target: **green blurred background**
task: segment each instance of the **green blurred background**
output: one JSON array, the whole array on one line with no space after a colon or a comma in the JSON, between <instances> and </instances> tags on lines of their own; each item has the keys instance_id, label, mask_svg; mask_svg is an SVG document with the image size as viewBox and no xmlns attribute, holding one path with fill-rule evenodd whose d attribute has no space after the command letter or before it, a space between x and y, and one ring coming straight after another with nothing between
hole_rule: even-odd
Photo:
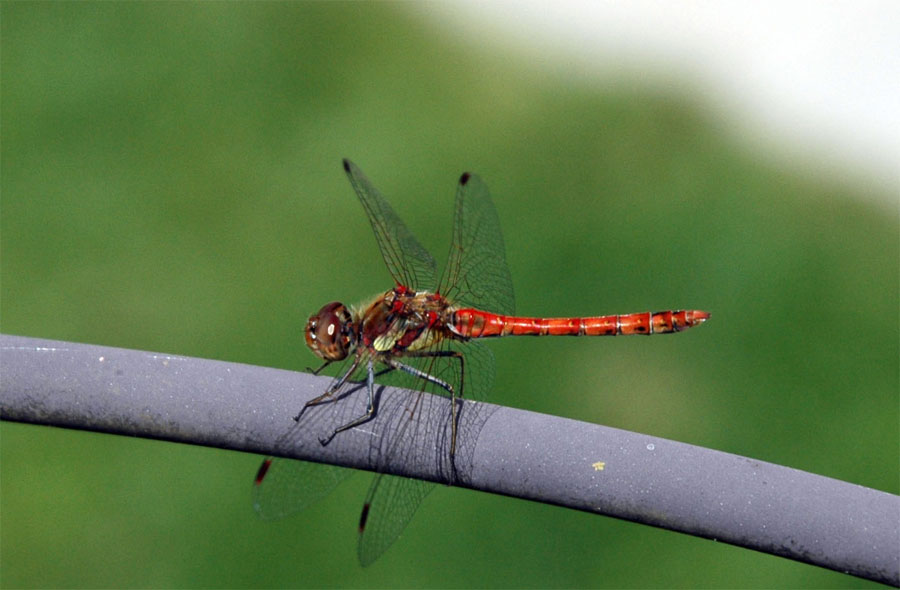
<instances>
[{"instance_id":1,"label":"green blurred background","mask_svg":"<svg viewBox=\"0 0 900 590\"><path fill-rule=\"evenodd\" d=\"M313 362L300 333L306 316L328 300L359 301L391 284L366 221L339 164L345 155L360 165L440 262L448 245L454 183L464 169L481 174L491 188L502 221L520 313L554 315L617 313L687 307L714 313L704 327L671 338L506 340L490 343L498 362L493 402L688 442L898 493L898 357L898 218L891 199L868 184L813 174L808 166L754 152L685 85L668 90L643 74L594 79L549 67L499 44L438 28L408 4L2 3L2 162L0 319L4 333L142 349L300 370ZM396 545L368 570L355 563L355 524L369 477L360 473L314 509L281 522L260 522L250 506L250 484L260 457L176 444L2 423L0 581L4 587L642 587L865 587L871 584L840 574L727 545L550 506L441 486L431 495Z\"/></svg>"}]
</instances>

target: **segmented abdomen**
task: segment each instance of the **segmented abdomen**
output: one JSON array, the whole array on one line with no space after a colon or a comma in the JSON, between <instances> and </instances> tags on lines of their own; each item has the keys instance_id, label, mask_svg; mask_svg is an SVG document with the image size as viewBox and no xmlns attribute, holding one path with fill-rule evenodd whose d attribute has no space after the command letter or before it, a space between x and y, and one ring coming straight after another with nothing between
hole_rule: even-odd
<instances>
[{"instance_id":1,"label":"segmented abdomen","mask_svg":"<svg viewBox=\"0 0 900 590\"><path fill-rule=\"evenodd\" d=\"M452 317L451 331L460 336L467 338L493 337L513 335L567 335L606 336L639 334L648 335L679 332L704 322L709 316L707 312L692 310L667 311L591 317L555 318L534 318L499 315L475 309L468 308L455 311Z\"/></svg>"}]
</instances>

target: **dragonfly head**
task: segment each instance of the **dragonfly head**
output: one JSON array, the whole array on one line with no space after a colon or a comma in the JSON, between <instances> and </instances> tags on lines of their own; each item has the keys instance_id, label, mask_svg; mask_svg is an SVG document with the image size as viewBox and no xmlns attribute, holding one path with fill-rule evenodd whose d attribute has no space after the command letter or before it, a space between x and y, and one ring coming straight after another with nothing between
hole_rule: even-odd
<instances>
[{"instance_id":1,"label":"dragonfly head","mask_svg":"<svg viewBox=\"0 0 900 590\"><path fill-rule=\"evenodd\" d=\"M344 360L356 345L355 323L350 312L346 306L339 302L333 302L324 306L315 314L310 317L306 325L305 332L306 342L309 348L319 357L329 362Z\"/></svg>"}]
</instances>

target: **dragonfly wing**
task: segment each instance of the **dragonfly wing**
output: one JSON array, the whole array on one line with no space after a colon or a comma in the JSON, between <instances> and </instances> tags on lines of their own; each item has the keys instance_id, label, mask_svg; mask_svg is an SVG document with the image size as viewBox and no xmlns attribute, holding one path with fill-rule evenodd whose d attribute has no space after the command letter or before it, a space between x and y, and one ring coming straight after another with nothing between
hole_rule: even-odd
<instances>
[{"instance_id":1,"label":"dragonfly wing","mask_svg":"<svg viewBox=\"0 0 900 590\"><path fill-rule=\"evenodd\" d=\"M466 404L458 418L459 431L455 456L452 463L446 455L452 414L447 392L432 382L424 381L400 370L394 370L379 381L402 387L428 391L436 396L422 396L413 391L395 390L380 400L378 411L378 435L371 438L371 452L377 459L379 471L391 472L413 464L437 462L449 483L470 481L473 454L479 431L488 417L483 404ZM433 489L434 484L426 481L382 474L377 476L370 487L360 519L358 550L359 561L365 566L373 562L396 541L413 516L424 497ZM443 351L465 351L465 390L468 396L481 400L490 389L493 373L493 356L488 348L475 342L460 343L445 340L440 346ZM408 356L401 362L450 384L458 393L463 385L459 362L444 356ZM440 404L436 413L428 404Z\"/></svg>"},{"instance_id":2,"label":"dragonfly wing","mask_svg":"<svg viewBox=\"0 0 900 590\"><path fill-rule=\"evenodd\" d=\"M264 460L254 483L253 494L253 507L262 519L278 519L304 509L323 498L342 481L352 474L352 470L323 464L269 457Z\"/></svg>"},{"instance_id":3,"label":"dragonfly wing","mask_svg":"<svg viewBox=\"0 0 900 590\"><path fill-rule=\"evenodd\" d=\"M267 457L258 470L253 489L253 507L262 519L278 519L306 508L324 497L342 481L354 473L351 469L316 463L276 457ZM311 429L316 438L330 434L334 427L349 420L345 414L336 414L337 408L346 408L347 404L326 404L309 408L298 423L288 419L289 426L276 442L276 448L291 452L300 447L304 438L301 434ZM344 385L335 391L335 396L340 397L362 388L357 381L341 379L346 372L353 369L353 357L342 362L336 363L326 369L334 377L328 390L333 390L343 381ZM357 378L364 375L363 369L357 368L351 376Z\"/></svg>"},{"instance_id":4,"label":"dragonfly wing","mask_svg":"<svg viewBox=\"0 0 900 590\"><path fill-rule=\"evenodd\" d=\"M437 290L456 304L467 305L505 314L514 314L514 295L497 214L485 183L478 176L463 174L457 190L453 236L448 264ZM399 477L378 476L371 485L360 520L359 560L365 566L377 559L397 538L406 526L423 499L434 488L432 483ZM403 362L450 385L458 395L477 400L484 399L490 390L494 373L493 357L490 350L476 342L459 343L444 339L433 352L459 351L465 354L464 366L446 356L404 356ZM473 448L485 419L480 404L470 404L459 418L460 431L458 435L456 454L451 466L453 479L468 480ZM425 424L405 418L398 428L384 430L399 436L414 436L430 443L411 447L435 450L434 440L440 440L452 415L449 404L438 424ZM448 392L431 382L419 380L402 371L393 371L385 381L446 396ZM391 440L382 440L386 453L382 456L385 463L399 462ZM427 403L420 399L414 403L407 402L405 406L409 414L430 415L417 404ZM423 457L412 457L412 461L427 459Z\"/></svg>"},{"instance_id":5,"label":"dragonfly wing","mask_svg":"<svg viewBox=\"0 0 900 590\"><path fill-rule=\"evenodd\" d=\"M456 196L456 220L449 264L439 291L456 303L475 306L500 313L512 313L514 305L512 286L505 260L505 252L496 212L485 185L477 176L463 175ZM460 429L456 457L450 462L442 450L449 442L452 411L446 397L421 396L414 391L393 390L388 397L376 392L379 420L356 430L357 435L370 437L370 451L380 472L393 472L410 463L437 460L446 473L448 483L465 480L470 463L470 447L478 437ZM489 389L494 370L491 352L475 343L465 344L444 340L435 343L436 348L397 359L415 371L394 370L380 376L379 381L446 396L450 395L441 382L466 398L482 399ZM352 162L344 159L344 169L367 214L386 265L397 283L414 289L435 287L435 261L415 238L381 194ZM372 562L396 540L434 484L428 482L387 475L377 475L370 488L360 522L359 559L364 566ZM267 461L257 477L253 503L262 517L276 518L301 509L322 497L350 474L351 470L281 459ZM365 395L365 383L346 381L333 396L333 402L312 407L303 415L304 428L322 429L326 437L336 427L354 418L352 404L340 403L349 394ZM468 406L457 420L478 426L478 404ZM465 351L464 365L457 356L445 354L452 350ZM441 412L429 412L424 404L439 403ZM431 375L435 380L422 380L415 373ZM294 444L288 434L283 443Z\"/></svg>"},{"instance_id":6,"label":"dragonfly wing","mask_svg":"<svg viewBox=\"0 0 900 590\"><path fill-rule=\"evenodd\" d=\"M378 475L374 479L370 487L361 515L359 529L358 556L360 563L364 566L370 565L394 543L411 519L424 498L433 488L435 484L420 480L388 475Z\"/></svg>"},{"instance_id":7,"label":"dragonfly wing","mask_svg":"<svg viewBox=\"0 0 900 590\"><path fill-rule=\"evenodd\" d=\"M510 315L514 313L514 290L506 260L504 243L497 213L487 187L481 178L476 175L465 173L460 178L456 194L453 236L448 263L441 280L439 291L457 305L474 307L497 313Z\"/></svg>"},{"instance_id":8,"label":"dragonfly wing","mask_svg":"<svg viewBox=\"0 0 900 590\"><path fill-rule=\"evenodd\" d=\"M343 159L343 165L351 184L364 208L374 231L377 242L386 264L392 276L397 283L415 289L434 289L436 282L436 265L434 260L424 247L420 244L383 196L372 184L359 168L348 159Z\"/></svg>"}]
</instances>

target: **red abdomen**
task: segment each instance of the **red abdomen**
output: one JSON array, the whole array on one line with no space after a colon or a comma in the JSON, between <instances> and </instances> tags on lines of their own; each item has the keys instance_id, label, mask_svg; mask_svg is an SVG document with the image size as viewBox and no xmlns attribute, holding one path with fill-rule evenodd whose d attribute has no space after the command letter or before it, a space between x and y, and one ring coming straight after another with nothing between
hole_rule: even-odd
<instances>
[{"instance_id":1,"label":"red abdomen","mask_svg":"<svg viewBox=\"0 0 900 590\"><path fill-rule=\"evenodd\" d=\"M466 338L473 338L515 335L568 335L605 336L639 334L648 335L679 332L704 322L710 316L707 312L692 310L667 311L591 317L557 318L533 318L499 315L475 309L467 308L454 311L450 327L452 332Z\"/></svg>"}]
</instances>

